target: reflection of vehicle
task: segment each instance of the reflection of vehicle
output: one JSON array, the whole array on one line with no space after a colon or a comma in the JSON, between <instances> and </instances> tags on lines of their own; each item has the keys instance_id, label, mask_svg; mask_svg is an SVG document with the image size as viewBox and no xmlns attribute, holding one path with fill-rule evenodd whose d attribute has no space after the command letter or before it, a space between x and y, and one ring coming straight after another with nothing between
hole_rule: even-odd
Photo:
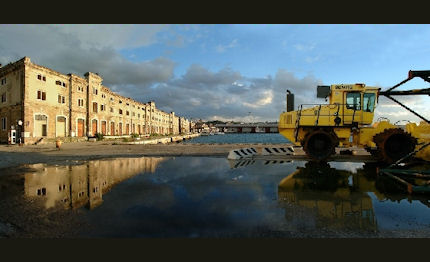
<instances>
[{"instance_id":1,"label":"reflection of vehicle","mask_svg":"<svg viewBox=\"0 0 430 262\"><path fill-rule=\"evenodd\" d=\"M377 158L385 162L392 163L414 151L420 149L422 145L430 142L430 125L428 120L391 97L395 95L430 95L430 88L404 91L391 91L415 77L419 77L430 83L430 71L409 71L408 78L400 83L385 91L380 91L380 88L366 86L362 84L321 86L317 86L317 97L329 99L329 104L314 104L309 108L303 108L304 105L300 105L297 111L294 111L294 95L287 90L287 112L283 112L280 116L279 125L279 133L298 146L302 146L307 155L317 161L325 160L335 153L335 147L347 147L356 146L364 148ZM424 120L418 125L410 123L403 128L392 124L387 121L382 121L372 124L375 109L379 95L383 95L392 100ZM430 146L415 154L418 157L430 161Z\"/></svg>"},{"instance_id":2,"label":"reflection of vehicle","mask_svg":"<svg viewBox=\"0 0 430 262\"><path fill-rule=\"evenodd\" d=\"M373 232L377 230L377 223L375 217L371 197L366 193L369 191L374 191L374 183L363 176L346 171L337 170L330 167L328 163L321 164L317 164L313 162L308 162L305 168L299 168L293 173L289 175L280 182L278 186L278 197L281 204L286 207L286 219L291 221L297 218L297 207L305 208L301 212L310 212L313 216L313 224L318 228L362 230ZM311 220L308 214L307 219Z\"/></svg>"},{"instance_id":3,"label":"reflection of vehicle","mask_svg":"<svg viewBox=\"0 0 430 262\"><path fill-rule=\"evenodd\" d=\"M369 193L373 194L379 201L388 201L398 202L405 199L409 201L416 200L430 208L430 199L424 195L410 195L401 190L395 182L385 176L377 175L377 164L366 164L354 173L333 168L327 163L308 162L304 167L298 167L297 170L285 177L278 185L278 200L281 206L285 208L285 217L291 223L303 224L307 221L311 221L312 225L317 228L346 229L373 232L377 231L377 222L374 212L372 200ZM429 168L424 165L417 168Z\"/></svg>"}]
</instances>

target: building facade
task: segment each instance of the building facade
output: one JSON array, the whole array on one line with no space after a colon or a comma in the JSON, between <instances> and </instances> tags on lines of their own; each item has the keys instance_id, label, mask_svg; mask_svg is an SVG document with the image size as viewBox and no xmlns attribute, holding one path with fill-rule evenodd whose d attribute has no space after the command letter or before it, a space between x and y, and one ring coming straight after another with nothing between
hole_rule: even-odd
<instances>
[{"instance_id":1,"label":"building facade","mask_svg":"<svg viewBox=\"0 0 430 262\"><path fill-rule=\"evenodd\" d=\"M0 142L4 143L9 141L11 137L11 130L16 130L17 139L26 144L34 143L44 138L73 137L90 137L100 133L106 136L112 136L160 134L178 134L182 132L181 121L189 121L176 116L174 112L168 113L156 108L154 101L142 103L115 93L102 84L103 78L97 74L89 72L82 77L74 74L63 74L31 62L30 58L26 57L0 68Z\"/></svg>"}]
</instances>

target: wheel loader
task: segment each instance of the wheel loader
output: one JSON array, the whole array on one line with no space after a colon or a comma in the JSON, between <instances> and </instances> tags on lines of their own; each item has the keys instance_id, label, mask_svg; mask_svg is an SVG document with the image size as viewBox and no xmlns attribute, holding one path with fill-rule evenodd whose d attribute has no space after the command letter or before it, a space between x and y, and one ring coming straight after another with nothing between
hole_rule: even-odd
<instances>
[{"instance_id":1,"label":"wheel loader","mask_svg":"<svg viewBox=\"0 0 430 262\"><path fill-rule=\"evenodd\" d=\"M408 78L383 92L380 88L367 86L363 84L338 84L327 86L317 86L317 97L328 100L329 104L303 104L298 106L297 110L294 110L294 94L287 90L286 100L287 104L286 112L281 113L278 126L279 132L296 146L302 146L306 154L315 161L327 161L330 156L335 154L335 147L347 148L352 147L359 147L364 148L380 161L392 164L411 155L430 162L430 125L427 119L397 100L393 96L430 95L430 88L396 91L394 89L416 77L421 77L425 82L430 82L430 71L412 71L408 72ZM423 120L419 124L411 123L401 126L393 124L387 119L373 123L374 113L380 96L385 96Z\"/></svg>"}]
</instances>

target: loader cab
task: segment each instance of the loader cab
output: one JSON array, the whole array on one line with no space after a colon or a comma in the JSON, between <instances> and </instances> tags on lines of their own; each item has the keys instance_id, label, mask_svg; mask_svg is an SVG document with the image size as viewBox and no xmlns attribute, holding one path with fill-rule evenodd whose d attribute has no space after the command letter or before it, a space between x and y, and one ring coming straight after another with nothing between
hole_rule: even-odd
<instances>
[{"instance_id":1,"label":"loader cab","mask_svg":"<svg viewBox=\"0 0 430 262\"><path fill-rule=\"evenodd\" d=\"M341 120L340 125L350 125L354 126L363 125L368 125L372 123L376 104L376 99L378 90L377 88L367 87L363 84L347 85L344 84L340 85L332 85L331 88L330 104L337 104L339 108L339 112L338 114Z\"/></svg>"}]
</instances>

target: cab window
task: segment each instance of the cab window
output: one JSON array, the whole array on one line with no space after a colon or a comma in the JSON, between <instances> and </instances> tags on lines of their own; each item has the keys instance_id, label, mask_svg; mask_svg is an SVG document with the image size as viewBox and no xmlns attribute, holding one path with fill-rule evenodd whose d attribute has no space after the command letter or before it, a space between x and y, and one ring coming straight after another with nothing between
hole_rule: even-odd
<instances>
[{"instance_id":1,"label":"cab window","mask_svg":"<svg viewBox=\"0 0 430 262\"><path fill-rule=\"evenodd\" d=\"M361 108L361 94L358 92L351 93L353 92L349 93L347 93L346 98L346 105L347 109L360 110Z\"/></svg>"},{"instance_id":2,"label":"cab window","mask_svg":"<svg viewBox=\"0 0 430 262\"><path fill-rule=\"evenodd\" d=\"M375 93L364 93L363 98L363 111L368 112L372 112L374 111L375 103Z\"/></svg>"}]
</instances>

